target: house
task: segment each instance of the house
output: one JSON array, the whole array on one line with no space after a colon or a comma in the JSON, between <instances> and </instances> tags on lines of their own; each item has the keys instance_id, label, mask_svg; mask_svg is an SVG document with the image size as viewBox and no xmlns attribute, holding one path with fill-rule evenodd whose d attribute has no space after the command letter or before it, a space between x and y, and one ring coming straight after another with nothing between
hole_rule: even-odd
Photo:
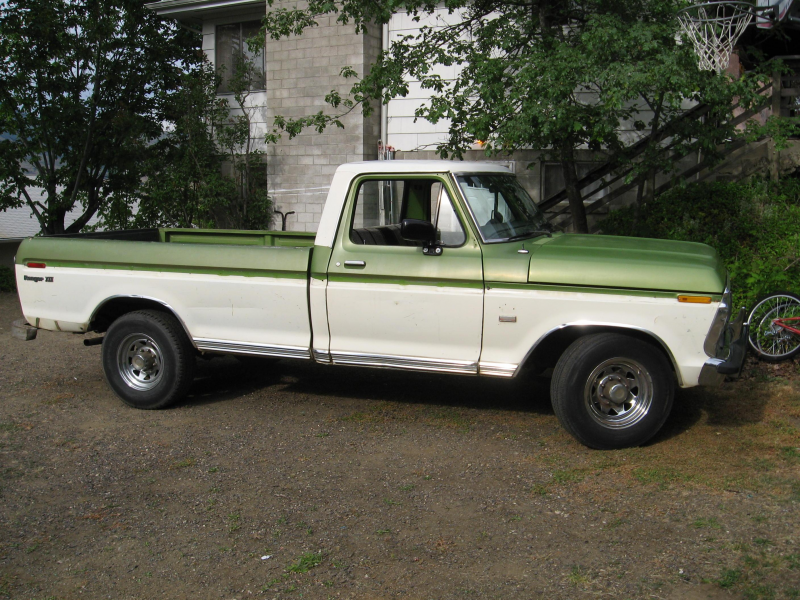
<instances>
[{"instance_id":1,"label":"house","mask_svg":"<svg viewBox=\"0 0 800 600\"><path fill-rule=\"evenodd\" d=\"M332 175L339 165L346 162L378 159L378 143L396 148L396 158L436 158L435 145L447 136L448 123L433 124L414 118L414 111L427 97L426 91L412 83L410 96L391 101L368 117L356 111L343 118L344 129L331 128L323 133L305 132L292 140L284 139L266 148L269 189L276 208L284 212L294 211L287 221L288 230L316 231ZM324 96L334 88L345 96L352 83L339 75L344 65L352 67L360 76L367 72L389 40L420 27L408 15L398 14L383 28L378 27L356 34L352 26L342 26L330 18L321 19L320 26L309 30L302 36L278 40L266 39L264 55L252 57L264 67L263 90L253 90L248 100L254 142L261 142L274 116L296 117L313 114L326 107ZM242 51L241 40L258 25L266 10L264 0L162 0L146 5L159 15L176 19L181 25L202 33L202 47L209 60L217 67L230 65L234 54ZM540 162L541 152L532 150L515 153L513 160L499 160L515 171L535 200L563 186L560 167ZM465 160L487 160L484 152L478 147L465 154ZM447 11L443 8L434 18L448 19ZM226 95L224 80L220 95Z\"/></svg>"},{"instance_id":2,"label":"house","mask_svg":"<svg viewBox=\"0 0 800 600\"><path fill-rule=\"evenodd\" d=\"M266 148L269 191L277 209L283 212L294 211L286 223L289 230L316 231L331 178L338 165L346 162L378 159L378 145L395 148L394 158L436 158L435 145L447 137L448 124L445 120L435 124L414 117L414 112L428 97L428 92L412 81L408 97L394 99L368 117L355 110L343 118L344 129L330 128L322 134L309 130L291 140L285 138ZM328 16L300 36L277 40L267 39L263 54L250 56L263 66L264 78L247 100L253 141L263 145L264 134L275 116L296 117L311 115L326 107L324 96L334 88L345 97L352 83L339 75L343 66L350 66L362 77L393 38L417 31L421 24L408 15L399 12L384 26L356 34L353 25L343 26ZM176 19L181 25L202 33L202 48L214 66L229 68L238 53L244 52L242 40L257 29L266 9L265 0L162 0L146 5L161 16ZM543 152L534 149L517 151L508 160L498 160L512 169L532 197L556 217L567 213L565 198L559 196L565 187L560 164L543 160ZM597 203L604 196L613 197L617 204L630 202L636 194L619 177L614 185L608 185L608 175L601 175L583 188L584 201ZM582 177L603 163L603 156L588 150L579 151L578 174ZM694 173L693 178L698 179L701 173L700 156L683 157L679 170ZM444 7L429 17L433 24L454 19ZM465 153L464 160L487 160L479 146ZM444 79L456 77L455 67L438 67ZM631 125L627 136L632 142L644 136ZM279 0L273 6L294 7L294 1ZM219 95L227 94L224 80ZM670 176L663 176L657 185L663 184Z\"/></svg>"}]
</instances>

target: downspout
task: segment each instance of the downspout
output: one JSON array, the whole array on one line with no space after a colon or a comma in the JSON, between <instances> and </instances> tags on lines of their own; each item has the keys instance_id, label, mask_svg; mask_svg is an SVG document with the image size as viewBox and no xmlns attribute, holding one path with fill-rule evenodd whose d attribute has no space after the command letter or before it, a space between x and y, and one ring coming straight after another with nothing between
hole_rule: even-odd
<instances>
[{"instance_id":1,"label":"downspout","mask_svg":"<svg viewBox=\"0 0 800 600\"><path fill-rule=\"evenodd\" d=\"M381 100L381 118L380 133L381 147L385 150L388 143L388 106ZM388 22L382 25L382 52L388 51L389 47L389 26Z\"/></svg>"}]
</instances>

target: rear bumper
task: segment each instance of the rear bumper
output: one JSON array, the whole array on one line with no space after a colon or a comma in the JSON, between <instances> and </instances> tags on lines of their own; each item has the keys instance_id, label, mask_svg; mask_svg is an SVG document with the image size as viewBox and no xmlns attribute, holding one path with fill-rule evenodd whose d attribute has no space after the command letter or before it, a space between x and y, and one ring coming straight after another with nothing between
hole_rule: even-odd
<instances>
[{"instance_id":1,"label":"rear bumper","mask_svg":"<svg viewBox=\"0 0 800 600\"><path fill-rule=\"evenodd\" d=\"M723 333L725 340L723 347L727 349L727 358L715 357L707 360L701 371L698 383L704 386L718 386L723 382L726 376L736 376L741 370L747 350L749 323L745 323L746 309L742 308L736 318L731 322L727 324Z\"/></svg>"}]
</instances>

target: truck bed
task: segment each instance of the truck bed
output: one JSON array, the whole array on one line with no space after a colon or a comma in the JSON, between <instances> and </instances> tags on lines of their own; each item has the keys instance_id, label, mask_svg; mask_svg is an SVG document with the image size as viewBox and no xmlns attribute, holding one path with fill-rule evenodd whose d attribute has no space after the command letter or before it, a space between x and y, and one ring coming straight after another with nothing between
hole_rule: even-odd
<instances>
[{"instance_id":1,"label":"truck bed","mask_svg":"<svg viewBox=\"0 0 800 600\"><path fill-rule=\"evenodd\" d=\"M149 229L29 238L20 245L16 258L18 289L24 315L29 322L47 330L87 331L103 308L122 298L148 299L169 308L179 315L190 337L198 348L280 356L308 356L311 336L308 303L308 277L315 235L311 233L259 231L174 229Z\"/></svg>"}]
</instances>

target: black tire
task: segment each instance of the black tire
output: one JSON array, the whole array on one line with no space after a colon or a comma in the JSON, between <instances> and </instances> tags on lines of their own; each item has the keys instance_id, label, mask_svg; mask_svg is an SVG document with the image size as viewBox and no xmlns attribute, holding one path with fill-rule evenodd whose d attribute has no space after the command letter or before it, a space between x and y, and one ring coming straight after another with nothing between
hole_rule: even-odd
<instances>
[{"instance_id":1,"label":"black tire","mask_svg":"<svg viewBox=\"0 0 800 600\"><path fill-rule=\"evenodd\" d=\"M669 415L674 400L674 377L667 359L657 348L639 339L616 333L600 333L582 337L569 346L556 365L551 383L551 399L554 411L562 426L582 444L595 449L615 449L641 445L658 432Z\"/></svg>"},{"instance_id":2,"label":"black tire","mask_svg":"<svg viewBox=\"0 0 800 600\"><path fill-rule=\"evenodd\" d=\"M790 331L773 324L773 318L800 317L800 296L790 292L774 292L759 298L748 313L749 331L749 348L762 361L774 363L789 359L800 353L800 336ZM800 329L800 321L792 323L794 328Z\"/></svg>"},{"instance_id":3,"label":"black tire","mask_svg":"<svg viewBox=\"0 0 800 600\"><path fill-rule=\"evenodd\" d=\"M178 321L170 314L154 310L142 310L125 314L110 325L103 341L102 362L107 382L118 397L129 406L140 409L161 409L185 396L193 380L195 363L193 347Z\"/></svg>"}]
</instances>

